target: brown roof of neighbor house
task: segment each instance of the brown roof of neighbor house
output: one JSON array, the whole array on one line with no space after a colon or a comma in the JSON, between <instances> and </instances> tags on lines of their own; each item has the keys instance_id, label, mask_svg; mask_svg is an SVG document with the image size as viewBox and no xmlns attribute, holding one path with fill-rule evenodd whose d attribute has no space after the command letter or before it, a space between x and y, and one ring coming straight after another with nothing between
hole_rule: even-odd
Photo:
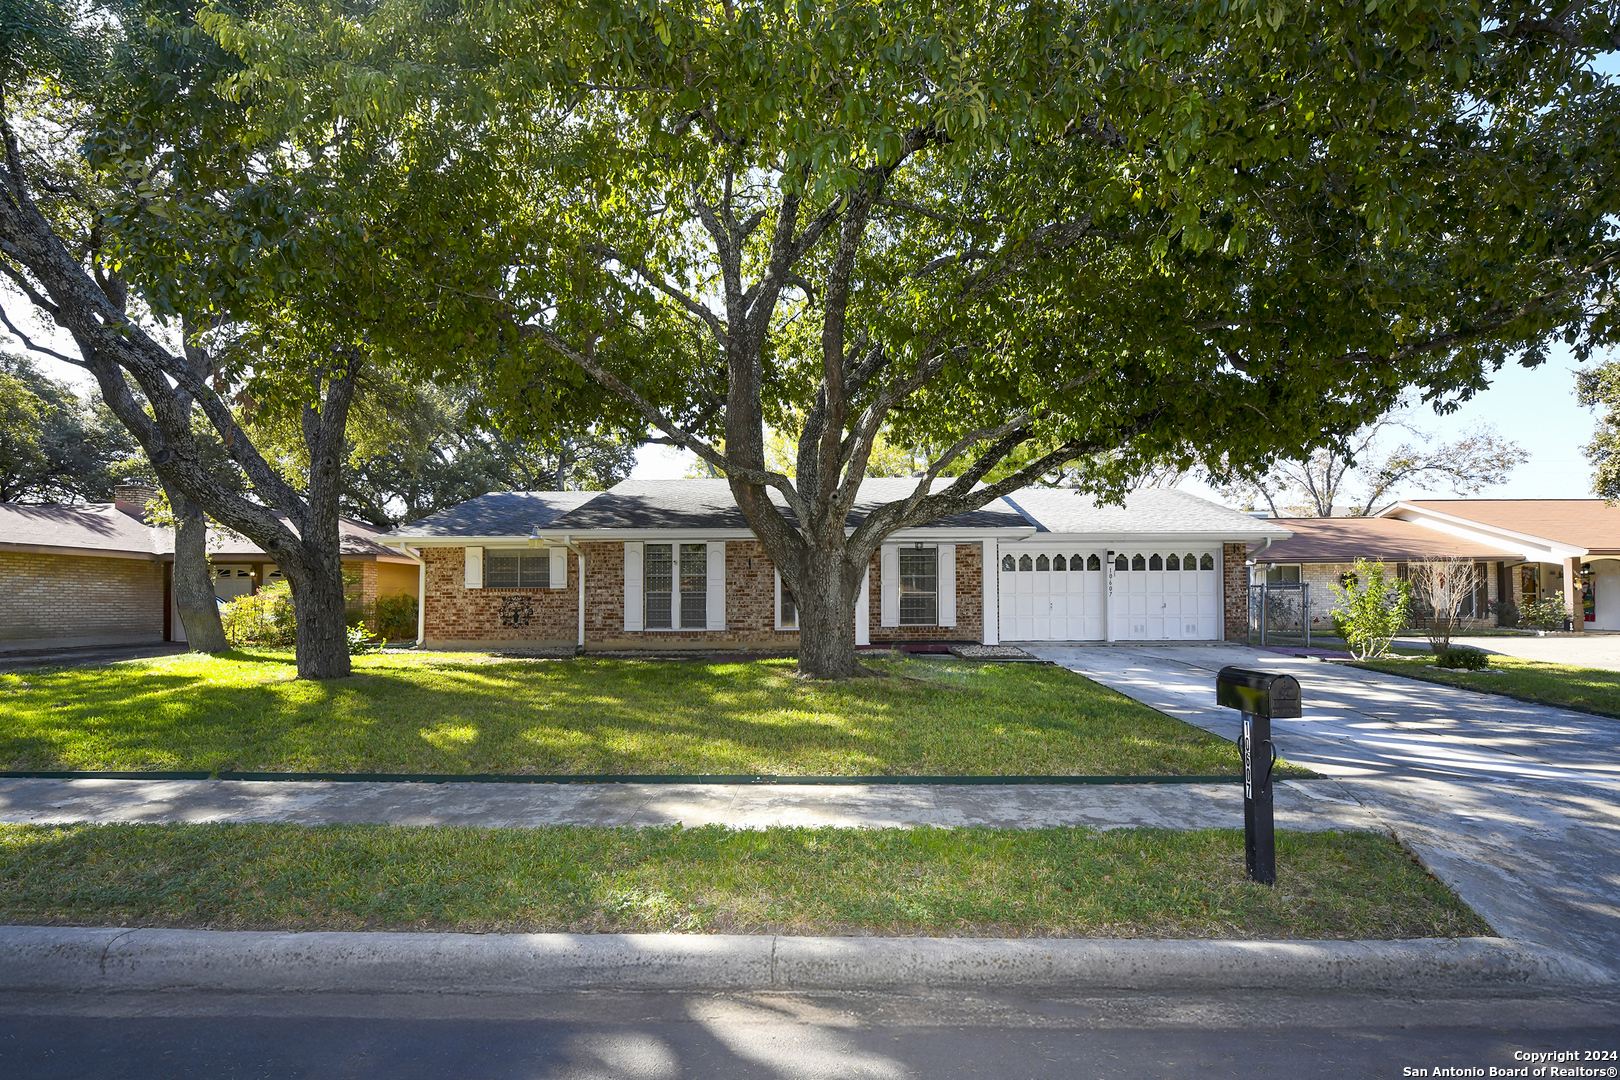
<instances>
[{"instance_id":1,"label":"brown roof of neighbor house","mask_svg":"<svg viewBox=\"0 0 1620 1080\"><path fill-rule=\"evenodd\" d=\"M1352 563L1358 558L1380 561L1407 561L1437 557L1454 557L1520 562L1523 556L1444 533L1400 519L1379 517L1273 519L1293 532L1292 538L1275 542L1261 553L1256 546L1250 548L1251 558L1267 563Z\"/></svg>"},{"instance_id":2,"label":"brown roof of neighbor house","mask_svg":"<svg viewBox=\"0 0 1620 1080\"><path fill-rule=\"evenodd\" d=\"M75 504L40 504L0 503L0 550L19 550L168 561L173 556L173 535L170 529L150 526L111 503ZM353 560L413 561L396 550L374 542L381 529L340 517L340 549L343 557ZM208 544L209 557L216 562L270 561L265 552L245 538L228 531L213 529Z\"/></svg>"},{"instance_id":3,"label":"brown roof of neighbor house","mask_svg":"<svg viewBox=\"0 0 1620 1080\"><path fill-rule=\"evenodd\" d=\"M1401 507L1419 508L1595 552L1620 553L1620 506L1612 506L1600 499L1534 499L1512 500L1457 499L1453 500L1403 500L1390 512L1398 513Z\"/></svg>"},{"instance_id":4,"label":"brown roof of neighbor house","mask_svg":"<svg viewBox=\"0 0 1620 1080\"><path fill-rule=\"evenodd\" d=\"M134 516L118 509L111 503L73 505L0 503L0 549L24 550L65 549L63 553L78 553L153 560L165 559L172 555L173 541L169 530L150 527Z\"/></svg>"},{"instance_id":5,"label":"brown roof of neighbor house","mask_svg":"<svg viewBox=\"0 0 1620 1080\"><path fill-rule=\"evenodd\" d=\"M375 559L399 562L413 562L396 549L383 546L372 539L385 531L370 525L340 517L338 523L341 556L364 561ZM266 553L249 539L228 530L211 529L208 548L210 558L214 563L272 561ZM286 515L277 511L276 516L285 523Z\"/></svg>"}]
</instances>

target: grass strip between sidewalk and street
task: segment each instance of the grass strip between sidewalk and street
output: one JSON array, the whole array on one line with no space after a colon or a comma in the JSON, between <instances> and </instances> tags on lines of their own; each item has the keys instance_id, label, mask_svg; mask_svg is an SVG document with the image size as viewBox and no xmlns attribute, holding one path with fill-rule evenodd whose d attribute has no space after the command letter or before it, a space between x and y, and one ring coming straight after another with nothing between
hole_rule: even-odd
<instances>
[{"instance_id":1,"label":"grass strip between sidewalk and street","mask_svg":"<svg viewBox=\"0 0 1620 1080\"><path fill-rule=\"evenodd\" d=\"M0 919L2 923L231 929L639 932L1299 939L1385 939L1490 935L1489 927L1387 835L1371 832L1279 833L1277 886L1261 886L1245 879L1241 830L927 829L906 830L544 827L531 829L251 824L0 826Z\"/></svg>"},{"instance_id":2,"label":"grass strip between sidewalk and street","mask_svg":"<svg viewBox=\"0 0 1620 1080\"><path fill-rule=\"evenodd\" d=\"M1058 667L879 657L864 661L877 677L822 684L797 677L792 660L741 661L523 660L476 654L393 653L355 657L353 677L319 682L297 680L290 652L256 651L211 656L188 654L107 665L0 675L0 769L473 774L1084 775L1236 775L1241 768L1235 745ZM1283 765L1280 775L1311 775Z\"/></svg>"},{"instance_id":3,"label":"grass strip between sidewalk and street","mask_svg":"<svg viewBox=\"0 0 1620 1080\"><path fill-rule=\"evenodd\" d=\"M1490 671L1471 672L1436 667L1433 654L1425 652L1419 654L1395 654L1353 665L1376 671L1434 683L1501 695L1529 703L1566 708L1620 719L1620 672L1522 659L1499 654L1489 655Z\"/></svg>"}]
</instances>

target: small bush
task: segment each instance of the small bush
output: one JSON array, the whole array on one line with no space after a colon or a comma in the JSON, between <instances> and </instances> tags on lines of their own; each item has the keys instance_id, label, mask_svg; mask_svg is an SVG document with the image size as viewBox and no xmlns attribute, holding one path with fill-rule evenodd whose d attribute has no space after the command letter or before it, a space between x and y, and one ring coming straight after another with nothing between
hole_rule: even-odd
<instances>
[{"instance_id":1,"label":"small bush","mask_svg":"<svg viewBox=\"0 0 1620 1080\"><path fill-rule=\"evenodd\" d=\"M362 624L348 627L346 633L348 651L350 655L358 655L368 653L379 647L379 643L375 641L367 628Z\"/></svg>"},{"instance_id":2,"label":"small bush","mask_svg":"<svg viewBox=\"0 0 1620 1080\"><path fill-rule=\"evenodd\" d=\"M1436 665L1441 668L1462 669L1477 671L1485 669L1488 664L1488 657L1486 653L1478 649L1453 646L1443 650L1436 656Z\"/></svg>"},{"instance_id":3,"label":"small bush","mask_svg":"<svg viewBox=\"0 0 1620 1080\"><path fill-rule=\"evenodd\" d=\"M1520 622L1527 627L1543 629L1561 629L1566 620L1571 620L1571 613L1561 597L1548 597L1543 599L1526 602L1520 609Z\"/></svg>"},{"instance_id":4,"label":"small bush","mask_svg":"<svg viewBox=\"0 0 1620 1080\"><path fill-rule=\"evenodd\" d=\"M1494 601L1490 603L1490 609L1496 617L1498 626L1506 628L1518 627L1520 619L1520 612L1518 606L1511 600L1504 601Z\"/></svg>"},{"instance_id":5,"label":"small bush","mask_svg":"<svg viewBox=\"0 0 1620 1080\"><path fill-rule=\"evenodd\" d=\"M375 622L377 633L386 640L414 639L417 633L418 601L416 597L408 595L378 597L375 603Z\"/></svg>"},{"instance_id":6,"label":"small bush","mask_svg":"<svg viewBox=\"0 0 1620 1080\"><path fill-rule=\"evenodd\" d=\"M1404 625L1411 605L1411 595L1406 581L1387 579L1383 564L1357 559L1354 569L1355 586L1337 585L1331 587L1337 601L1332 613L1344 639L1357 659L1367 659L1381 655Z\"/></svg>"},{"instance_id":7,"label":"small bush","mask_svg":"<svg viewBox=\"0 0 1620 1080\"><path fill-rule=\"evenodd\" d=\"M281 646L293 644L296 636L296 618L289 582L279 581L266 586L254 594L235 598L221 606L220 615L227 641L234 647L251 646Z\"/></svg>"}]
</instances>

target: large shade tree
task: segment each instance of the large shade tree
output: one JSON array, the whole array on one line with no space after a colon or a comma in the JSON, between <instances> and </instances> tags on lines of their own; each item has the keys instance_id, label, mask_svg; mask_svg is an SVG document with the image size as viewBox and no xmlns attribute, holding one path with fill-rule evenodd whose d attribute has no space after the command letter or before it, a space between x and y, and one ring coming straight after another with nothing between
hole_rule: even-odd
<instances>
[{"instance_id":1,"label":"large shade tree","mask_svg":"<svg viewBox=\"0 0 1620 1080\"><path fill-rule=\"evenodd\" d=\"M231 82L242 63L197 30L186 2L14 0L0 25L0 269L37 309L70 333L105 402L132 433L178 507L182 500L266 549L292 584L298 616L297 666L305 678L348 674L338 524L349 412L368 366L450 356L469 336L456 320L479 300L424 287L425 276L460 254L459 238L477 231L477 190L460 187L466 174L431 123L404 123L392 130L344 123L327 102L303 102L321 121L284 126L287 101L265 111L251 89ZM278 448L255 440L255 430L294 431L303 470L294 476ZM227 449L231 469L210 467L213 446ZM192 421L204 416L212 437L199 437Z\"/></svg>"},{"instance_id":2,"label":"large shade tree","mask_svg":"<svg viewBox=\"0 0 1620 1080\"><path fill-rule=\"evenodd\" d=\"M1620 93L1590 62L1617 45L1614 4L1373 0L1366 4L1232 0L999 4L873 0L834 6L701 0L466 6L432 4L286 5L260 21L216 14L205 24L289 101L326 93L352 119L393 116L424 101L460 118L465 157L484 164L487 191L505 193L491 236L456 287L491 299L492 328L526 343L531 383L568 388L579 371L632 407L640 422L719 470L800 604L801 672L835 678L856 672L851 609L872 553L894 531L977 506L1070 462L1084 487L1113 494L1154 461L1249 473L1375 420L1409 390L1441 406L1477 392L1504 361L1537 363L1551 333L1592 341L1611 334ZM908 497L849 520L878 438L940 448ZM790 419L800 430L793 476L769 467L765 431Z\"/></svg>"}]
</instances>

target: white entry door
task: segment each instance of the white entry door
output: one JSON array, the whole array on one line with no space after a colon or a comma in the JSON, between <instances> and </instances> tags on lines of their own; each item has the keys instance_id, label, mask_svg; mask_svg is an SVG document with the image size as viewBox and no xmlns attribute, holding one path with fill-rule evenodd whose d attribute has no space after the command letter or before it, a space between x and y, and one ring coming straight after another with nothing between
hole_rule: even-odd
<instances>
[{"instance_id":1,"label":"white entry door","mask_svg":"<svg viewBox=\"0 0 1620 1080\"><path fill-rule=\"evenodd\" d=\"M1028 641L1051 640L1100 640L1104 639L1103 608L1104 573L1102 563L1103 553L1051 548L1019 550L1017 554L1005 553L1001 562L1000 605L1000 639Z\"/></svg>"},{"instance_id":2,"label":"white entry door","mask_svg":"<svg viewBox=\"0 0 1620 1080\"><path fill-rule=\"evenodd\" d=\"M1134 551L1115 554L1113 593L1110 614L1114 640L1213 640L1219 638L1219 555L1213 551Z\"/></svg>"}]
</instances>

